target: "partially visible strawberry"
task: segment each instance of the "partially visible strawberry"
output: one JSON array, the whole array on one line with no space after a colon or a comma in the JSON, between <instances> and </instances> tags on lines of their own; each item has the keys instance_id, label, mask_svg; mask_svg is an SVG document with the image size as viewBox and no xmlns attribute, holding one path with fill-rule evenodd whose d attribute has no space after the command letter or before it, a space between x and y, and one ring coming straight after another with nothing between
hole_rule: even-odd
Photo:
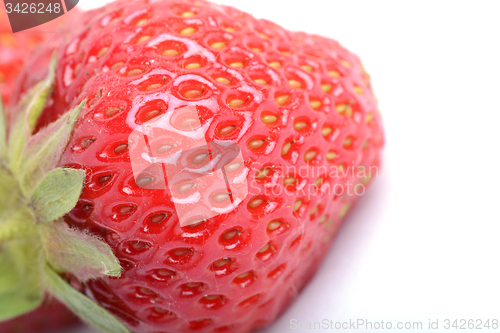
<instances>
[{"instance_id":1,"label":"partially visible strawberry","mask_svg":"<svg viewBox=\"0 0 500 333\"><path fill-rule=\"evenodd\" d=\"M69 236L90 234L104 241L113 251L123 270L120 276L90 275L53 254L58 246L44 248L49 266L44 272L54 281L59 281L51 268L58 272L70 271L82 284L87 295L138 333L209 331L214 332L246 332L272 322L289 304L315 272L344 217L377 171L384 140L381 119L368 77L358 58L333 40L309 34L291 32L265 20L258 20L235 9L200 1L164 0L160 1L120 1L84 15L82 23L56 43L57 64L53 91L33 131L39 140L50 133L47 126L62 128L66 118L78 117L54 164L66 171L85 170L85 182L80 196L75 208L63 218L65 222L81 233L65 231ZM45 76L52 47L46 46L24 69L15 100ZM227 184L223 192L202 168L215 173L221 166L217 159L233 153L229 149L214 153L222 142L242 153L224 167ZM56 283L46 288L71 305L77 304L64 294L72 292ZM89 322L115 333L95 316L80 313ZM194 144L200 133L210 149ZM187 176L183 184L170 181ZM41 235L50 239L50 232Z\"/></svg>"},{"instance_id":2,"label":"partially visible strawberry","mask_svg":"<svg viewBox=\"0 0 500 333\"><path fill-rule=\"evenodd\" d=\"M59 27L69 16L71 20L79 15L79 9L75 8L66 14L54 20L37 27L24 31L16 33L12 32L7 14L5 10L0 10L0 91L4 104L8 105L11 93L15 82L19 73L28 59L31 53L37 46L54 37Z\"/></svg>"},{"instance_id":3,"label":"partially visible strawberry","mask_svg":"<svg viewBox=\"0 0 500 333\"><path fill-rule=\"evenodd\" d=\"M77 317L67 310L65 306L56 300L52 299L48 300L35 310L19 317L4 322L0 322L0 333L55 333L76 326L80 322Z\"/></svg>"},{"instance_id":4,"label":"partially visible strawberry","mask_svg":"<svg viewBox=\"0 0 500 333\"><path fill-rule=\"evenodd\" d=\"M25 62L34 47L41 43L44 39L46 35L36 32L12 34L12 33L6 12L2 9L0 12L0 90L2 98L5 104L8 104L10 95L15 81Z\"/></svg>"}]
</instances>

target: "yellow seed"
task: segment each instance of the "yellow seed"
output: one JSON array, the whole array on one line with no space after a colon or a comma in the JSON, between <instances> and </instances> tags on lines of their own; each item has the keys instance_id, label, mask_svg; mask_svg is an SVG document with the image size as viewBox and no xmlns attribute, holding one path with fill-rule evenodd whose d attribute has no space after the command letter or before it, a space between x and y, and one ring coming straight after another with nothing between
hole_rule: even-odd
<instances>
[{"instance_id":1,"label":"yellow seed","mask_svg":"<svg viewBox=\"0 0 500 333\"><path fill-rule=\"evenodd\" d=\"M180 34L183 35L188 35L193 34L196 30L192 27L187 27L180 31Z\"/></svg>"},{"instance_id":2,"label":"yellow seed","mask_svg":"<svg viewBox=\"0 0 500 333\"><path fill-rule=\"evenodd\" d=\"M346 147L352 144L353 142L352 138L345 138L343 142L343 146Z\"/></svg>"},{"instance_id":3,"label":"yellow seed","mask_svg":"<svg viewBox=\"0 0 500 333\"><path fill-rule=\"evenodd\" d=\"M333 78L338 78L340 77L340 73L336 71L332 70L330 71L328 71L329 76Z\"/></svg>"},{"instance_id":4,"label":"yellow seed","mask_svg":"<svg viewBox=\"0 0 500 333\"><path fill-rule=\"evenodd\" d=\"M322 130L322 134L324 137L328 136L331 132L332 134L333 129L330 127L323 127Z\"/></svg>"},{"instance_id":5,"label":"yellow seed","mask_svg":"<svg viewBox=\"0 0 500 333\"><path fill-rule=\"evenodd\" d=\"M148 19L143 19L139 20L136 24L136 26L141 26L147 23L148 21Z\"/></svg>"},{"instance_id":6,"label":"yellow seed","mask_svg":"<svg viewBox=\"0 0 500 333\"><path fill-rule=\"evenodd\" d=\"M208 300L212 300L222 297L219 295L208 295L203 297Z\"/></svg>"},{"instance_id":7,"label":"yellow seed","mask_svg":"<svg viewBox=\"0 0 500 333\"><path fill-rule=\"evenodd\" d=\"M201 64L199 63L190 63L184 66L186 67L184 68L189 69L196 69L201 67Z\"/></svg>"},{"instance_id":8,"label":"yellow seed","mask_svg":"<svg viewBox=\"0 0 500 333\"><path fill-rule=\"evenodd\" d=\"M234 108L238 108L244 105L245 103L246 102L240 99L233 99L231 100L230 100L228 104L229 104L229 106Z\"/></svg>"},{"instance_id":9,"label":"yellow seed","mask_svg":"<svg viewBox=\"0 0 500 333\"><path fill-rule=\"evenodd\" d=\"M269 222L269 223L267 227L268 230L272 231L277 229L281 226L281 222L277 221L273 221Z\"/></svg>"},{"instance_id":10,"label":"yellow seed","mask_svg":"<svg viewBox=\"0 0 500 333\"><path fill-rule=\"evenodd\" d=\"M343 60L339 63L341 63L341 65L348 68L352 66L351 65L350 62L346 61L347 60Z\"/></svg>"},{"instance_id":11,"label":"yellow seed","mask_svg":"<svg viewBox=\"0 0 500 333\"><path fill-rule=\"evenodd\" d=\"M315 214L318 210L318 206L316 206L310 211L310 215L311 215Z\"/></svg>"},{"instance_id":12,"label":"yellow seed","mask_svg":"<svg viewBox=\"0 0 500 333\"><path fill-rule=\"evenodd\" d=\"M259 33L259 36L264 39L267 39L269 37L267 35L263 33Z\"/></svg>"},{"instance_id":13,"label":"yellow seed","mask_svg":"<svg viewBox=\"0 0 500 333\"><path fill-rule=\"evenodd\" d=\"M112 65L111 69L113 70L121 67L125 64L122 62L117 62L119 63L114 63L116 64Z\"/></svg>"},{"instance_id":14,"label":"yellow seed","mask_svg":"<svg viewBox=\"0 0 500 333\"><path fill-rule=\"evenodd\" d=\"M284 186L286 187L297 182L296 178L292 177L288 177L284 179Z\"/></svg>"},{"instance_id":15,"label":"yellow seed","mask_svg":"<svg viewBox=\"0 0 500 333\"><path fill-rule=\"evenodd\" d=\"M306 65L302 65L301 68L306 71L310 72L314 69L310 66Z\"/></svg>"},{"instance_id":16,"label":"yellow seed","mask_svg":"<svg viewBox=\"0 0 500 333\"><path fill-rule=\"evenodd\" d=\"M134 69L128 72L128 76L135 76L143 73L143 70L139 69Z\"/></svg>"},{"instance_id":17,"label":"yellow seed","mask_svg":"<svg viewBox=\"0 0 500 333\"><path fill-rule=\"evenodd\" d=\"M292 143L288 142L283 145L281 154L284 155L286 155L290 149L291 148L291 144Z\"/></svg>"},{"instance_id":18,"label":"yellow seed","mask_svg":"<svg viewBox=\"0 0 500 333\"><path fill-rule=\"evenodd\" d=\"M307 161L309 161L313 159L317 154L317 152L313 150L309 150L311 151L306 152L304 156L304 160Z\"/></svg>"},{"instance_id":19,"label":"yellow seed","mask_svg":"<svg viewBox=\"0 0 500 333\"><path fill-rule=\"evenodd\" d=\"M261 199L260 198L256 198L256 199L251 200L248 205L251 208L255 208L261 205L264 201Z\"/></svg>"},{"instance_id":20,"label":"yellow seed","mask_svg":"<svg viewBox=\"0 0 500 333\"><path fill-rule=\"evenodd\" d=\"M163 85L160 84L150 84L152 85L148 85L146 88L146 91L149 91L157 89Z\"/></svg>"},{"instance_id":21,"label":"yellow seed","mask_svg":"<svg viewBox=\"0 0 500 333\"><path fill-rule=\"evenodd\" d=\"M273 61L275 62L271 62L268 64L272 67L276 68L280 68L281 66L279 62Z\"/></svg>"},{"instance_id":22,"label":"yellow seed","mask_svg":"<svg viewBox=\"0 0 500 333\"><path fill-rule=\"evenodd\" d=\"M326 158L328 160L333 160L337 156L336 152L330 151L328 153L327 151Z\"/></svg>"},{"instance_id":23,"label":"yellow seed","mask_svg":"<svg viewBox=\"0 0 500 333\"><path fill-rule=\"evenodd\" d=\"M243 63L241 62L234 62L232 63L228 66L235 68L243 68Z\"/></svg>"},{"instance_id":24,"label":"yellow seed","mask_svg":"<svg viewBox=\"0 0 500 333\"><path fill-rule=\"evenodd\" d=\"M201 153L193 157L192 161L196 164L200 164L204 162L210 155L209 153Z\"/></svg>"},{"instance_id":25,"label":"yellow seed","mask_svg":"<svg viewBox=\"0 0 500 333\"><path fill-rule=\"evenodd\" d=\"M105 47L103 48L98 52L97 57L100 58L102 57L108 52L109 48L110 47Z\"/></svg>"},{"instance_id":26,"label":"yellow seed","mask_svg":"<svg viewBox=\"0 0 500 333\"><path fill-rule=\"evenodd\" d=\"M167 56L169 56L174 57L179 55L179 52L177 50L173 49L167 49L169 50L165 50L162 54L162 55Z\"/></svg>"},{"instance_id":27,"label":"yellow seed","mask_svg":"<svg viewBox=\"0 0 500 333\"><path fill-rule=\"evenodd\" d=\"M195 183L185 183L183 184L182 184L177 187L177 191L181 193L184 193L189 191L195 187Z\"/></svg>"},{"instance_id":28,"label":"yellow seed","mask_svg":"<svg viewBox=\"0 0 500 333\"><path fill-rule=\"evenodd\" d=\"M264 145L264 141L260 139L255 139L250 141L249 140L248 147L251 149L257 149L263 146Z\"/></svg>"},{"instance_id":29,"label":"yellow seed","mask_svg":"<svg viewBox=\"0 0 500 333\"><path fill-rule=\"evenodd\" d=\"M316 109L320 107L322 103L320 101L314 100L309 102L311 103L310 104L313 109Z\"/></svg>"},{"instance_id":30,"label":"yellow seed","mask_svg":"<svg viewBox=\"0 0 500 333\"><path fill-rule=\"evenodd\" d=\"M187 11L181 14L181 16L185 18L190 18L196 15L194 13L190 11Z\"/></svg>"},{"instance_id":31,"label":"yellow seed","mask_svg":"<svg viewBox=\"0 0 500 333\"><path fill-rule=\"evenodd\" d=\"M235 163L231 163L224 166L224 170L227 172L233 172L237 170L243 163L244 162L233 162Z\"/></svg>"},{"instance_id":32,"label":"yellow seed","mask_svg":"<svg viewBox=\"0 0 500 333\"><path fill-rule=\"evenodd\" d=\"M229 85L230 83L231 82L227 79L223 77L219 77L215 79L217 81L226 85Z\"/></svg>"},{"instance_id":33,"label":"yellow seed","mask_svg":"<svg viewBox=\"0 0 500 333\"><path fill-rule=\"evenodd\" d=\"M366 116L365 122L368 123L370 123L374 117L373 113L368 113Z\"/></svg>"},{"instance_id":34,"label":"yellow seed","mask_svg":"<svg viewBox=\"0 0 500 333\"><path fill-rule=\"evenodd\" d=\"M254 82L255 82L262 85L266 85L268 83L263 79L255 79Z\"/></svg>"},{"instance_id":35,"label":"yellow seed","mask_svg":"<svg viewBox=\"0 0 500 333\"><path fill-rule=\"evenodd\" d=\"M248 272L241 274L236 277L239 279L241 279L246 277L251 274Z\"/></svg>"},{"instance_id":36,"label":"yellow seed","mask_svg":"<svg viewBox=\"0 0 500 333\"><path fill-rule=\"evenodd\" d=\"M235 28L231 27L227 27L224 29L228 32L235 32Z\"/></svg>"},{"instance_id":37,"label":"yellow seed","mask_svg":"<svg viewBox=\"0 0 500 333\"><path fill-rule=\"evenodd\" d=\"M340 114L344 114L348 116L352 116L352 109L350 105L348 104L341 104L336 106L336 111Z\"/></svg>"},{"instance_id":38,"label":"yellow seed","mask_svg":"<svg viewBox=\"0 0 500 333\"><path fill-rule=\"evenodd\" d=\"M326 221L327 217L328 216L325 215L321 216L318 222L320 223L324 223Z\"/></svg>"},{"instance_id":39,"label":"yellow seed","mask_svg":"<svg viewBox=\"0 0 500 333\"><path fill-rule=\"evenodd\" d=\"M268 176L270 171L269 170L268 168L264 168L260 170L259 170L256 175L257 180L258 179L262 179Z\"/></svg>"},{"instance_id":40,"label":"yellow seed","mask_svg":"<svg viewBox=\"0 0 500 333\"><path fill-rule=\"evenodd\" d=\"M294 123L294 129L298 131L300 131L307 127L307 123L303 122L298 122Z\"/></svg>"},{"instance_id":41,"label":"yellow seed","mask_svg":"<svg viewBox=\"0 0 500 333\"><path fill-rule=\"evenodd\" d=\"M296 211L301 207L302 203L303 202L299 199L300 200L296 200L293 207L293 210Z\"/></svg>"},{"instance_id":42,"label":"yellow seed","mask_svg":"<svg viewBox=\"0 0 500 333\"><path fill-rule=\"evenodd\" d=\"M315 185L318 186L320 186L322 184L323 180L321 177L318 177L315 181Z\"/></svg>"},{"instance_id":43,"label":"yellow seed","mask_svg":"<svg viewBox=\"0 0 500 333\"><path fill-rule=\"evenodd\" d=\"M277 117L273 115L265 115L261 117L261 119L264 123L269 124L274 123L277 119Z\"/></svg>"},{"instance_id":44,"label":"yellow seed","mask_svg":"<svg viewBox=\"0 0 500 333\"><path fill-rule=\"evenodd\" d=\"M362 88L358 86L354 86L353 89L356 94L363 94L363 90L364 92L363 88Z\"/></svg>"},{"instance_id":45,"label":"yellow seed","mask_svg":"<svg viewBox=\"0 0 500 333\"><path fill-rule=\"evenodd\" d=\"M269 242L268 244L267 244L258 251L260 253L262 253L268 250L270 246Z\"/></svg>"},{"instance_id":46,"label":"yellow seed","mask_svg":"<svg viewBox=\"0 0 500 333\"><path fill-rule=\"evenodd\" d=\"M289 96L287 95L284 95L276 97L276 101L279 105L283 105L287 103L289 100Z\"/></svg>"},{"instance_id":47,"label":"yellow seed","mask_svg":"<svg viewBox=\"0 0 500 333\"><path fill-rule=\"evenodd\" d=\"M184 97L191 99L193 99L199 97L202 93L202 91L194 89L190 90L189 90L184 93Z\"/></svg>"},{"instance_id":48,"label":"yellow seed","mask_svg":"<svg viewBox=\"0 0 500 333\"><path fill-rule=\"evenodd\" d=\"M217 49L222 49L227 45L223 42L213 42L215 43L211 44L211 47Z\"/></svg>"},{"instance_id":49,"label":"yellow seed","mask_svg":"<svg viewBox=\"0 0 500 333\"><path fill-rule=\"evenodd\" d=\"M261 50L260 48L251 48L251 50L258 53L262 51Z\"/></svg>"},{"instance_id":50,"label":"yellow seed","mask_svg":"<svg viewBox=\"0 0 500 333\"><path fill-rule=\"evenodd\" d=\"M321 87L323 91L323 92L328 93L330 90L331 92L332 86L329 84L322 84Z\"/></svg>"},{"instance_id":51,"label":"yellow seed","mask_svg":"<svg viewBox=\"0 0 500 333\"><path fill-rule=\"evenodd\" d=\"M230 262L230 260L228 259L221 259L219 260L218 260L213 263L215 267L220 267L224 266Z\"/></svg>"},{"instance_id":52,"label":"yellow seed","mask_svg":"<svg viewBox=\"0 0 500 333\"><path fill-rule=\"evenodd\" d=\"M343 204L341 208L338 215L340 218L344 217L347 213L350 207L350 204Z\"/></svg>"},{"instance_id":53,"label":"yellow seed","mask_svg":"<svg viewBox=\"0 0 500 333\"><path fill-rule=\"evenodd\" d=\"M284 55L289 55L290 53L290 52L286 50L283 50L279 52Z\"/></svg>"},{"instance_id":54,"label":"yellow seed","mask_svg":"<svg viewBox=\"0 0 500 333\"><path fill-rule=\"evenodd\" d=\"M218 132L220 136L226 136L232 133L236 128L235 126L226 126L222 128L218 131Z\"/></svg>"},{"instance_id":55,"label":"yellow seed","mask_svg":"<svg viewBox=\"0 0 500 333\"><path fill-rule=\"evenodd\" d=\"M295 80L289 80L288 82L291 87L294 88L301 88L301 83L299 81Z\"/></svg>"},{"instance_id":56,"label":"yellow seed","mask_svg":"<svg viewBox=\"0 0 500 333\"><path fill-rule=\"evenodd\" d=\"M230 198L230 194L225 192L226 193L216 193L212 195L212 199L216 202L222 202Z\"/></svg>"},{"instance_id":57,"label":"yellow seed","mask_svg":"<svg viewBox=\"0 0 500 333\"><path fill-rule=\"evenodd\" d=\"M152 37L147 35L146 35L141 37L137 40L136 44L137 43L138 44L146 41L150 39Z\"/></svg>"}]
</instances>

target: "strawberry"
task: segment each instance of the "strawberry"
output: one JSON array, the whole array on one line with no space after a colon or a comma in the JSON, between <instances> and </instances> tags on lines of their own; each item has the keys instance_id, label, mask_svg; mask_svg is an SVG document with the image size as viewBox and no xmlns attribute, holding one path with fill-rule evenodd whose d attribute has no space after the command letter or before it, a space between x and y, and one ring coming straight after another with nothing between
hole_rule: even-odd
<instances>
[{"instance_id":1,"label":"strawberry","mask_svg":"<svg viewBox=\"0 0 500 333\"><path fill-rule=\"evenodd\" d=\"M265 20L258 20L238 10L202 1L163 0L159 1L119 1L83 15L79 25L66 28L69 32L43 47L24 69L11 105L23 116L11 123L5 157L11 176L7 178L30 205L19 207L30 212L36 222L15 229L7 223L3 237L8 240L19 233L39 236L39 241L28 246L10 244L9 252L31 253L37 245L43 265L36 266L29 258L21 267L41 267L35 272L44 277L41 290L29 291L31 296L46 292L63 301L86 321L107 332L246 332L270 323L290 304L314 273L345 216L377 172L384 140L381 119L368 77L358 58L332 39L289 31ZM67 284L62 277L71 277L71 285L80 287L86 297ZM50 54L57 54L49 67Z\"/></svg>"},{"instance_id":2,"label":"strawberry","mask_svg":"<svg viewBox=\"0 0 500 333\"><path fill-rule=\"evenodd\" d=\"M23 67L33 49L42 43L53 37L60 25L67 19L71 20L79 16L79 9L75 8L66 14L54 20L26 31L19 32L14 34L11 29L8 17L6 11L0 11L0 93L5 104L8 104L10 95L11 94L16 80L19 73Z\"/></svg>"},{"instance_id":3,"label":"strawberry","mask_svg":"<svg viewBox=\"0 0 500 333\"><path fill-rule=\"evenodd\" d=\"M0 16L0 90L2 98L6 105L9 101L9 96L13 88L16 79L23 66L28 55L36 45L40 44L45 35L37 32L12 34L6 11L1 11Z\"/></svg>"}]
</instances>

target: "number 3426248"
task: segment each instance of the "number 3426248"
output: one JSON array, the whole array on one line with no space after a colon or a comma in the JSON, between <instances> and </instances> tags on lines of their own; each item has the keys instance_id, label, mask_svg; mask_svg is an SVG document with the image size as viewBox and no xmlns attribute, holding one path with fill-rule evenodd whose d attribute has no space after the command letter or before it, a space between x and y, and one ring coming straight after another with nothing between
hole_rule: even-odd
<instances>
[{"instance_id":1,"label":"number 3426248","mask_svg":"<svg viewBox=\"0 0 500 333\"><path fill-rule=\"evenodd\" d=\"M19 3L15 4L15 6L11 3L5 3L6 10L8 14L15 12L20 14L25 13L25 14L32 13L30 14L38 13L42 14L47 13L60 13L62 9L61 4L56 2L57 3L50 3L46 4L42 3Z\"/></svg>"}]
</instances>

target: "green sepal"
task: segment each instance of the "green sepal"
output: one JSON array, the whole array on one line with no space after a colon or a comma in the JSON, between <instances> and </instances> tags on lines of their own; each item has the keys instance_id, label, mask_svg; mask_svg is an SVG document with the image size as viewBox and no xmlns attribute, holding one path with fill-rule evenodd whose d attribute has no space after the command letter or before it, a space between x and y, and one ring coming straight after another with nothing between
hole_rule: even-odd
<instances>
[{"instance_id":1,"label":"green sepal","mask_svg":"<svg viewBox=\"0 0 500 333\"><path fill-rule=\"evenodd\" d=\"M0 309L2 309L0 312L0 321L8 320L24 314L33 310L39 306L43 302L43 297L41 293L38 295L23 295L23 290L17 290L0 294Z\"/></svg>"},{"instance_id":2,"label":"green sepal","mask_svg":"<svg viewBox=\"0 0 500 333\"><path fill-rule=\"evenodd\" d=\"M2 223L2 222L9 218L13 214L17 211L22 203L21 193L20 193L17 180L6 170L0 167L0 228Z\"/></svg>"},{"instance_id":3,"label":"green sepal","mask_svg":"<svg viewBox=\"0 0 500 333\"><path fill-rule=\"evenodd\" d=\"M6 242L15 239L24 239L28 237L37 236L37 231L33 224L33 219L30 213L27 209L19 209L14 212L7 218L1 221L0 226L0 243Z\"/></svg>"},{"instance_id":4,"label":"green sepal","mask_svg":"<svg viewBox=\"0 0 500 333\"><path fill-rule=\"evenodd\" d=\"M123 324L106 310L84 295L76 290L64 281L52 268L47 265L45 265L44 271L46 287L49 293L55 297L75 313L77 313L82 320L88 324L104 332L111 333L131 333Z\"/></svg>"},{"instance_id":5,"label":"green sepal","mask_svg":"<svg viewBox=\"0 0 500 333\"><path fill-rule=\"evenodd\" d=\"M77 120L80 113L87 101L85 100L72 110L66 113L57 120L36 134L27 142L22 154L19 167L20 172L19 176L21 189L28 198L37 185L49 172L55 168L61 157L67 145L72 133L74 125Z\"/></svg>"},{"instance_id":6,"label":"green sepal","mask_svg":"<svg viewBox=\"0 0 500 333\"><path fill-rule=\"evenodd\" d=\"M6 241L0 242L0 269L2 277L0 280L0 321L9 319L30 311L39 306L43 299L43 290L40 277L42 266L39 261L41 249L39 238L32 235L21 238L12 238ZM29 220L30 214L27 212L18 214L9 221L25 222L26 216Z\"/></svg>"},{"instance_id":7,"label":"green sepal","mask_svg":"<svg viewBox=\"0 0 500 333\"><path fill-rule=\"evenodd\" d=\"M42 243L47 260L53 268L59 272L67 272L73 274L81 281L103 277L104 275L118 277L121 273L121 266L108 245L95 237L91 236L79 231L71 229L64 221L57 221L47 225L39 225L41 231Z\"/></svg>"},{"instance_id":8,"label":"green sepal","mask_svg":"<svg viewBox=\"0 0 500 333\"><path fill-rule=\"evenodd\" d=\"M42 294L41 289L32 290L31 286L25 286L21 285L23 279L19 276L19 272L12 268L16 266L10 261L8 256L0 249L0 310L0 321L7 320L16 317L32 310L39 306L42 301Z\"/></svg>"},{"instance_id":9,"label":"green sepal","mask_svg":"<svg viewBox=\"0 0 500 333\"><path fill-rule=\"evenodd\" d=\"M55 78L56 58L57 57L53 56L50 65L47 77L25 94L13 113L17 116L13 127L9 134L8 141L8 154L9 166L11 170L16 170L19 165L23 148L26 142L31 135L51 93Z\"/></svg>"},{"instance_id":10,"label":"green sepal","mask_svg":"<svg viewBox=\"0 0 500 333\"><path fill-rule=\"evenodd\" d=\"M6 117L4 106L2 100L0 96L0 161L1 165L2 164L6 163L7 149L7 141L6 143L7 137L6 138L7 133L7 115Z\"/></svg>"},{"instance_id":11,"label":"green sepal","mask_svg":"<svg viewBox=\"0 0 500 333\"><path fill-rule=\"evenodd\" d=\"M49 172L45 178L37 185L31 197L29 205L33 211L35 218L35 223L45 223L53 221L63 216L73 209L76 205L83 189L85 177L85 171L68 168L56 168Z\"/></svg>"},{"instance_id":12,"label":"green sepal","mask_svg":"<svg viewBox=\"0 0 500 333\"><path fill-rule=\"evenodd\" d=\"M6 251L1 249L0 250L0 295L1 295L7 292L13 291L16 287L19 281L18 280L17 272L11 269L13 264L8 256L4 252Z\"/></svg>"}]
</instances>

